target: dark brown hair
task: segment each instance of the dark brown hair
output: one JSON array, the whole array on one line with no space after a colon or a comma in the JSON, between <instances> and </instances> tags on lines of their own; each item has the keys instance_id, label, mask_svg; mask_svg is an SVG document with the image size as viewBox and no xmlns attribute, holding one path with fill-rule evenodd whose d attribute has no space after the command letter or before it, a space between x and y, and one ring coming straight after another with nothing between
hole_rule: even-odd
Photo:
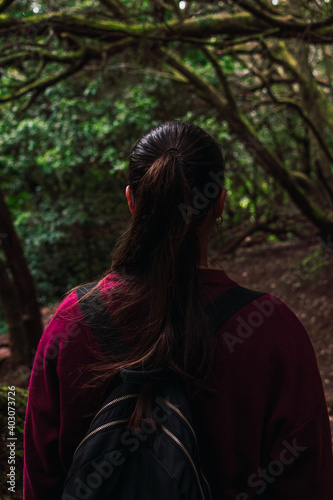
<instances>
[{"instance_id":1,"label":"dark brown hair","mask_svg":"<svg viewBox=\"0 0 333 500\"><path fill-rule=\"evenodd\" d=\"M161 124L142 137L135 145L130 156L128 182L133 194L135 209L127 229L114 251L110 272L120 275L121 285L110 290L108 305L115 323L119 326L125 324L140 338L129 353L112 355L107 362L96 367L99 378L110 379L119 373L121 368L146 370L166 367L180 374L184 380L200 385L204 384L210 371L211 351L210 322L204 307L203 291L200 285L198 267L200 259L200 250L197 232L212 206L216 204L221 188L216 179L223 180L224 164L223 150L215 140L198 126L180 120ZM137 422L144 411L138 402L133 422Z\"/></svg>"}]
</instances>

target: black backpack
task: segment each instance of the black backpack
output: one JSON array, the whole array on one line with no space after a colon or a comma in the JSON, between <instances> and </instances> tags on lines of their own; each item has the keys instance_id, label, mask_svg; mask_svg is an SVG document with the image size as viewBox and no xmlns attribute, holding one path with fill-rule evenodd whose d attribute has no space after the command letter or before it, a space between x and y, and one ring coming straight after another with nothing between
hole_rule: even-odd
<instances>
[{"instance_id":1,"label":"black backpack","mask_svg":"<svg viewBox=\"0 0 333 500\"><path fill-rule=\"evenodd\" d=\"M102 406L93 419L85 436L76 449L63 491L61 500L211 500L210 488L201 470L197 440L193 426L193 422L182 381L176 374L166 369L149 371L141 371L122 370L117 382L112 384L110 391ZM236 286L219 295L209 306L210 312L214 317L215 333L229 317L246 304L264 294ZM84 297L93 284L78 289L77 293L84 316L103 347L103 342L106 326L112 322L105 306L103 314L99 315L97 324L91 305L91 297ZM152 419L143 420L139 430L128 426L141 388L148 385L152 390ZM112 336L120 336L116 329L112 327ZM99 294L99 303L104 302ZM99 293L97 286L94 292Z\"/></svg>"}]
</instances>

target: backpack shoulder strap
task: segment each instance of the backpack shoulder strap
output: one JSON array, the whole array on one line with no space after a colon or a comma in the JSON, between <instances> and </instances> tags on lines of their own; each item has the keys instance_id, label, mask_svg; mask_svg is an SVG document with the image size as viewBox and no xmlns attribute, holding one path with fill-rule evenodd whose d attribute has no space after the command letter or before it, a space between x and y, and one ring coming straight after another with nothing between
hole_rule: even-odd
<instances>
[{"instance_id":1,"label":"backpack shoulder strap","mask_svg":"<svg viewBox=\"0 0 333 500\"><path fill-rule=\"evenodd\" d=\"M115 353L115 349L122 345L121 353L124 353L124 337L113 322L110 314L106 307L98 286L97 282L86 285L82 286L77 289L77 294L82 312L86 320L102 348L106 353L111 352ZM213 333L216 333L228 319L245 305L265 294L265 292L254 291L240 286L235 286L223 292L215 298L208 306L208 311L213 319ZM106 331L112 329L113 332L112 340L105 335ZM84 296L95 287L96 293L87 297ZM95 320L98 313L98 321ZM129 345L126 350L130 350Z\"/></svg>"},{"instance_id":2,"label":"backpack shoulder strap","mask_svg":"<svg viewBox=\"0 0 333 500\"><path fill-rule=\"evenodd\" d=\"M234 314L244 306L263 295L267 293L252 290L241 286L235 286L223 292L219 295L209 304L208 309L213 318L214 330L215 334L227 320Z\"/></svg>"},{"instance_id":3,"label":"backpack shoulder strap","mask_svg":"<svg viewBox=\"0 0 333 500\"><path fill-rule=\"evenodd\" d=\"M78 288L77 289L77 296L81 310L85 319L101 347L106 354L117 353L122 354L131 350L124 337L114 323L102 297L98 285L98 281ZM113 332L112 337L107 335L106 333L111 330ZM86 295L90 290L94 289L93 294L86 296Z\"/></svg>"}]
</instances>

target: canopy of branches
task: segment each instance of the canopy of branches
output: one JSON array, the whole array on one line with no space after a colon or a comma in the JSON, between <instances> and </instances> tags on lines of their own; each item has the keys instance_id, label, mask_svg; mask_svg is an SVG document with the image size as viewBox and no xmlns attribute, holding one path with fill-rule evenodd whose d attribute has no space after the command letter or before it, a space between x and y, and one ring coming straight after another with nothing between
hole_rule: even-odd
<instances>
[{"instance_id":1,"label":"canopy of branches","mask_svg":"<svg viewBox=\"0 0 333 500\"><path fill-rule=\"evenodd\" d=\"M40 300L46 302L69 287L101 271L107 264L114 239L121 229L125 214L124 196L126 157L134 141L154 124L167 119L180 118L190 120L204 127L221 141L228 153L227 187L229 198L225 222L227 230L244 223L267 223L272 235L283 237L315 231L329 244L333 234L333 105L332 101L333 35L333 9L331 1L281 0L215 0L210 2L189 0L52 0L48 2L0 0L0 159L1 163L0 180L38 286ZM299 215L307 224L297 225ZM49 281L55 285L50 292Z\"/></svg>"}]
</instances>

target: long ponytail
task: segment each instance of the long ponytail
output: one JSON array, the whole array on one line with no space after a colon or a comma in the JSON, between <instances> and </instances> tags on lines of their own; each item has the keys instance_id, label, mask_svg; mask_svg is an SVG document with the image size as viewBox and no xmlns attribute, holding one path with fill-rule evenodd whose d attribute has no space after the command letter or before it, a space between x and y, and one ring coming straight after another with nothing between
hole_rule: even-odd
<instances>
[{"instance_id":1,"label":"long ponytail","mask_svg":"<svg viewBox=\"0 0 333 500\"><path fill-rule=\"evenodd\" d=\"M169 122L158 127L142 138L134 148L130 159L129 182L134 197L135 209L128 228L113 254L112 266L109 272L119 274L122 284L113 288L109 297L113 320L118 325L125 324L139 335L132 351L123 356L114 354L102 367L99 376L108 373L108 379L114 376L122 369L153 369L165 367L181 374L185 381L195 383L198 387L204 386L209 373L212 356L211 325L204 307L203 289L200 283L198 267L200 258L200 248L197 231L212 205L216 202L220 188L200 210L193 206L193 192L204 189L212 179L211 175L220 175L224 168L223 152L218 144L200 128L184 122ZM143 411L137 408L135 423ZM186 206L186 217L182 208Z\"/></svg>"}]
</instances>

